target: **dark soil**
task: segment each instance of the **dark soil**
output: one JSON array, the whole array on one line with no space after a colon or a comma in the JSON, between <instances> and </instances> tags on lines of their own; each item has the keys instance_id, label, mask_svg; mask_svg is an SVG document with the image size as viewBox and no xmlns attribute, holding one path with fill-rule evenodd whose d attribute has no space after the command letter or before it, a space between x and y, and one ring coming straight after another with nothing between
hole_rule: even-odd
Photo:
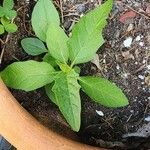
<instances>
[{"instance_id":1,"label":"dark soil","mask_svg":"<svg viewBox=\"0 0 150 150\"><path fill-rule=\"evenodd\" d=\"M102 76L114 82L122 89L129 99L130 105L126 107L117 109L112 109L101 106L91 101L92 100L83 93L81 93L82 101L82 124L80 132L77 134L72 132L60 113L58 109L47 97L44 90L40 89L32 92L25 92L11 89L12 93L17 99L23 107L27 109L31 114L48 127L70 138L94 145L102 147L112 148L116 149L117 147L127 149L127 148L146 149L150 148L149 139L150 137L137 137L123 138L123 135L128 133L135 132L144 125L149 123L150 119L148 120L150 116L150 90L148 86L150 86L150 17L147 10L148 6L150 6L149 0L124 0L120 1L115 1L114 8L109 20L109 23L104 33L106 43L100 49L97 56L93 61L80 66L82 69L81 75L95 75ZM15 34L9 34L8 41L5 46L5 50L1 67L3 69L9 64L15 61L34 59L38 61L39 57L35 57L33 58L27 55L20 46L20 41L25 37L34 36L31 25L31 13L35 2L31 0L28 2L24 0L16 2L16 9L18 9L18 16L15 21L20 29ZM60 12L62 23L67 33L71 32L72 27L79 19L83 15L88 11L100 4L101 0L63 0L62 8L58 0L54 1ZM129 18L123 23L118 20L128 11L132 11L135 12L135 17ZM132 43L130 47L125 46L124 41L132 38ZM7 35L3 37L3 41L5 41Z\"/></svg>"}]
</instances>

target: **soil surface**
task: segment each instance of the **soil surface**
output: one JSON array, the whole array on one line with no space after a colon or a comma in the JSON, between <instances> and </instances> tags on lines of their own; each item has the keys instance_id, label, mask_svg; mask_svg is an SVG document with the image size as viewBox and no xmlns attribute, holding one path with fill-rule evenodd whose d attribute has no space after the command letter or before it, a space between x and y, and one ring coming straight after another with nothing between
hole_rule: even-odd
<instances>
[{"instance_id":1,"label":"soil surface","mask_svg":"<svg viewBox=\"0 0 150 150\"><path fill-rule=\"evenodd\" d=\"M91 99L81 92L82 102L82 125L79 133L72 132L60 113L58 109L47 97L44 90L40 89L35 91L26 93L26 92L10 89L12 93L17 99L23 107L27 109L30 113L45 125L66 136L73 139L97 146L117 149L146 149L150 148L150 131L145 129L144 125L148 125L146 129L150 126L150 48L150 4L149 0L125 0L119 1L120 0L114 2L113 10L108 21L108 25L104 32L104 36L106 41L104 45L99 50L94 60L88 63L81 65L80 66L82 70L81 75L93 75L102 76L116 83L124 92L127 96L130 104L126 107L117 109L112 109L101 106L91 101ZM32 59L39 61L40 57L31 57L26 54L21 47L20 42L24 37L29 37L34 36L31 25L31 14L35 1L31 0L22 0L20 1L16 1L15 9L18 9L18 16L15 21L19 28L17 32L13 34L6 35L2 38L3 42L7 39L6 45L1 44L1 48L4 48L4 54L1 66L1 70L14 61L20 61ZM69 34L74 24L79 21L80 18L90 10L101 4L101 0L55 0L54 2L60 13L62 24L67 33ZM137 133L132 135L128 133Z\"/></svg>"}]
</instances>

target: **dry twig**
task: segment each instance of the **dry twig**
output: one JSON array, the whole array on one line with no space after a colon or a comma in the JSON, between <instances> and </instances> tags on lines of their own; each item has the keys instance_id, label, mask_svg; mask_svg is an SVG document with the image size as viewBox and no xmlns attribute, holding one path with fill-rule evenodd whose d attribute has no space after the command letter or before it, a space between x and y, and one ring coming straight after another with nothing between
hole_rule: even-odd
<instances>
[{"instance_id":1,"label":"dry twig","mask_svg":"<svg viewBox=\"0 0 150 150\"><path fill-rule=\"evenodd\" d=\"M147 19L150 19L150 17L146 16L145 14L141 13L138 11L132 8L132 7L125 4L126 7L138 14L142 16Z\"/></svg>"},{"instance_id":2,"label":"dry twig","mask_svg":"<svg viewBox=\"0 0 150 150\"><path fill-rule=\"evenodd\" d=\"M10 33L9 35L8 33L5 41L3 45L3 48L1 52L0 59L0 63L1 65L2 61L5 49L6 45L6 44L9 40Z\"/></svg>"}]
</instances>

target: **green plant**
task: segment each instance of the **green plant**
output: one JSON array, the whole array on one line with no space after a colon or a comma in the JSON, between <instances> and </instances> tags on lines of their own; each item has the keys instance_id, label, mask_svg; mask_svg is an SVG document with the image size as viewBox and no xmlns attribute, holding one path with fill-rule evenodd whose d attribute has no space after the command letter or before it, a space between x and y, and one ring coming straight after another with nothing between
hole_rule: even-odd
<instances>
[{"instance_id":1,"label":"green plant","mask_svg":"<svg viewBox=\"0 0 150 150\"><path fill-rule=\"evenodd\" d=\"M32 25L36 35L40 39L34 38L27 38L22 40L22 45L25 51L29 54L34 56L39 54L46 53L44 57L42 62L39 62L31 60L22 62L16 62L7 67L4 71L1 72L1 76L7 86L15 89L19 89L27 91L31 91L39 88L45 86L45 89L48 96L59 108L63 115L74 131L79 131L80 127L80 118L81 108L80 93L79 95L80 88L90 97L96 102L108 107L121 107L127 105L128 101L126 97L120 89L116 85L105 79L100 77L96 77L88 76L87 77L79 76L80 70L76 65L90 61L95 55L97 50L104 42L102 34L102 30L107 24L106 20L112 8L112 0L108 0L103 4L80 19L79 23L74 26L71 37L68 37L60 26L60 22L58 13L55 8L53 4L50 0L39 0L35 6L32 15ZM46 42L47 48L43 43L42 41Z\"/></svg>"},{"instance_id":2,"label":"green plant","mask_svg":"<svg viewBox=\"0 0 150 150\"><path fill-rule=\"evenodd\" d=\"M1 21L0 28L0 35L4 33L6 31L12 33L17 31L17 27L16 24L13 23L12 20L13 19L17 16L17 14L15 10L13 10L14 5L14 1L12 0L4 0L3 2L3 6L0 6L0 23Z\"/></svg>"}]
</instances>

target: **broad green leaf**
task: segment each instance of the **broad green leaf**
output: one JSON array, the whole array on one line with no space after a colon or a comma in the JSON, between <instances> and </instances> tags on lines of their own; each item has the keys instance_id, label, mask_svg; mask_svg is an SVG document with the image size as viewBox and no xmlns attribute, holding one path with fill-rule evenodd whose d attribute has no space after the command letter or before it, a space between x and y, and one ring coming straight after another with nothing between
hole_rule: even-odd
<instances>
[{"instance_id":1,"label":"broad green leaf","mask_svg":"<svg viewBox=\"0 0 150 150\"><path fill-rule=\"evenodd\" d=\"M40 40L36 38L26 38L22 40L21 43L22 46L26 53L33 56L39 55L43 53L47 52L47 50L43 42Z\"/></svg>"},{"instance_id":2,"label":"broad green leaf","mask_svg":"<svg viewBox=\"0 0 150 150\"><path fill-rule=\"evenodd\" d=\"M98 49L104 42L104 40L102 36L102 30L106 25L107 24L106 20L112 8L112 0L108 0L102 5L81 18L79 22L74 27L72 32L72 36L69 40L68 42L70 59L72 61L72 65L74 64L78 64L87 62L91 60L95 55L95 54Z\"/></svg>"},{"instance_id":3,"label":"broad green leaf","mask_svg":"<svg viewBox=\"0 0 150 150\"><path fill-rule=\"evenodd\" d=\"M52 66L55 67L59 65L56 63L56 59L52 57L48 52L43 58L43 61L48 63Z\"/></svg>"},{"instance_id":4,"label":"broad green leaf","mask_svg":"<svg viewBox=\"0 0 150 150\"><path fill-rule=\"evenodd\" d=\"M31 60L30 61L18 62L16 62L10 65L5 69L1 73L1 77L7 86L15 89L19 89L27 91L31 91L39 88L44 86L44 85L48 84L52 82L55 74L55 70L48 63L44 62L39 62Z\"/></svg>"},{"instance_id":5,"label":"broad green leaf","mask_svg":"<svg viewBox=\"0 0 150 150\"><path fill-rule=\"evenodd\" d=\"M57 105L58 105L56 100L57 100L53 91L52 92L52 88L54 84L52 83L47 85L46 84L45 88L47 96L49 97L51 101Z\"/></svg>"},{"instance_id":6,"label":"broad green leaf","mask_svg":"<svg viewBox=\"0 0 150 150\"><path fill-rule=\"evenodd\" d=\"M4 26L6 31L10 33L16 32L18 28L16 25L17 24L11 23L9 24L7 24Z\"/></svg>"},{"instance_id":7,"label":"broad green leaf","mask_svg":"<svg viewBox=\"0 0 150 150\"><path fill-rule=\"evenodd\" d=\"M128 105L128 101L126 97L121 90L116 85L105 79L98 77L80 77L79 82L84 92L95 101L105 106L110 107L120 107Z\"/></svg>"},{"instance_id":8,"label":"broad green leaf","mask_svg":"<svg viewBox=\"0 0 150 150\"><path fill-rule=\"evenodd\" d=\"M11 10L5 9L5 17L9 19L13 19L14 18L17 16L17 12L15 10Z\"/></svg>"},{"instance_id":9,"label":"broad green leaf","mask_svg":"<svg viewBox=\"0 0 150 150\"><path fill-rule=\"evenodd\" d=\"M65 63L68 61L69 53L67 44L68 38L63 29L57 25L52 23L52 24L49 25L47 32L47 37L46 41L47 45L50 55L59 61Z\"/></svg>"},{"instance_id":10,"label":"broad green leaf","mask_svg":"<svg viewBox=\"0 0 150 150\"><path fill-rule=\"evenodd\" d=\"M4 9L1 5L0 8L0 17L3 17L5 15L4 10Z\"/></svg>"},{"instance_id":11,"label":"broad green leaf","mask_svg":"<svg viewBox=\"0 0 150 150\"><path fill-rule=\"evenodd\" d=\"M10 10L14 7L14 1L12 0L4 0L3 3L3 7Z\"/></svg>"},{"instance_id":12,"label":"broad green leaf","mask_svg":"<svg viewBox=\"0 0 150 150\"><path fill-rule=\"evenodd\" d=\"M52 2L52 0L39 0L36 4L33 11L32 16L32 23L33 29L38 38L42 40L42 41L46 41L46 34L48 27L50 23L54 23L58 25L60 24L59 14L58 13L55 7Z\"/></svg>"},{"instance_id":13,"label":"broad green leaf","mask_svg":"<svg viewBox=\"0 0 150 150\"><path fill-rule=\"evenodd\" d=\"M79 131L80 127L80 123L81 105L80 97L79 93L80 87L77 81L78 76L79 75L75 73L74 70L73 70L68 73L60 72L62 73L58 74L53 87L52 90L54 92L56 100L56 103L58 106L63 115L74 131Z\"/></svg>"},{"instance_id":14,"label":"broad green leaf","mask_svg":"<svg viewBox=\"0 0 150 150\"><path fill-rule=\"evenodd\" d=\"M1 22L5 27L5 25L10 24L10 20L5 17L3 17L1 18Z\"/></svg>"},{"instance_id":15,"label":"broad green leaf","mask_svg":"<svg viewBox=\"0 0 150 150\"><path fill-rule=\"evenodd\" d=\"M0 35L4 33L5 31L3 25L0 24Z\"/></svg>"}]
</instances>

